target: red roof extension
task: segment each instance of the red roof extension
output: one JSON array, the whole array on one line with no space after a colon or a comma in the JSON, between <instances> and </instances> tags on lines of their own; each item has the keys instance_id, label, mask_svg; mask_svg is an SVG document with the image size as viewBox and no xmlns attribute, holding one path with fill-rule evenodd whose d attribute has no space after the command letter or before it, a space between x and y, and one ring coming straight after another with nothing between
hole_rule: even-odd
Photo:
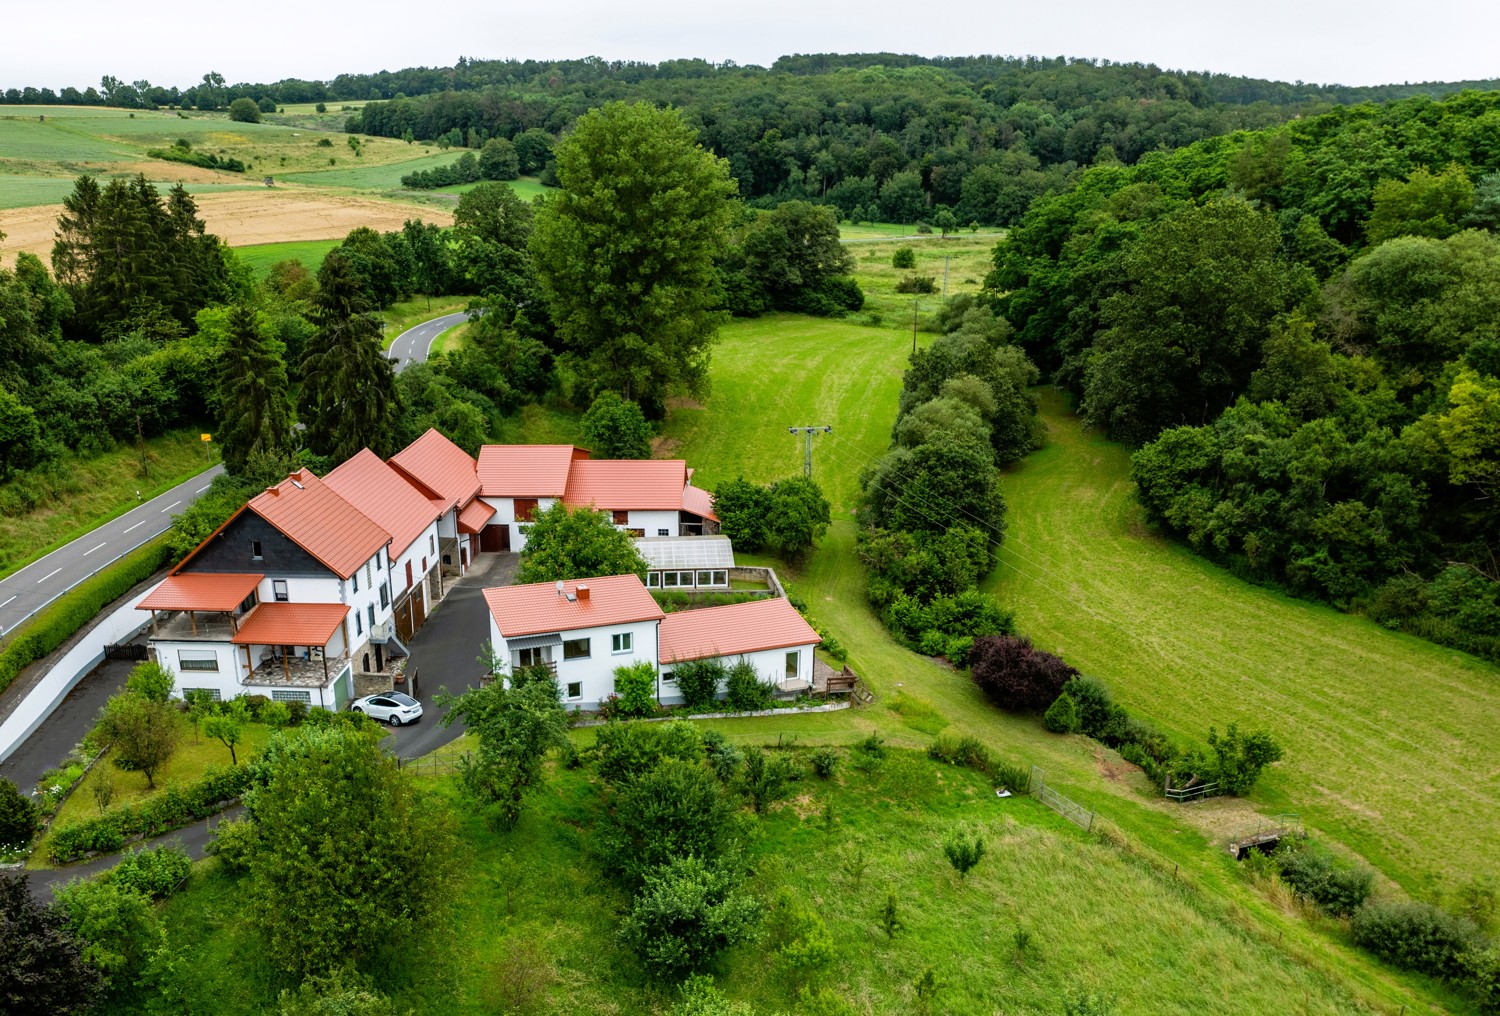
<instances>
[{"instance_id":1,"label":"red roof extension","mask_svg":"<svg viewBox=\"0 0 1500 1016\"><path fill-rule=\"evenodd\" d=\"M787 600L777 597L717 607L679 611L666 616L658 630L659 659L664 664L700 659L735 656L760 651L814 645L820 641L820 636Z\"/></svg>"},{"instance_id":2,"label":"red roof extension","mask_svg":"<svg viewBox=\"0 0 1500 1016\"><path fill-rule=\"evenodd\" d=\"M366 447L326 475L324 483L365 515L388 531L392 538L392 558L404 552L443 511L416 490L409 481Z\"/></svg>"},{"instance_id":3,"label":"red roof extension","mask_svg":"<svg viewBox=\"0 0 1500 1016\"><path fill-rule=\"evenodd\" d=\"M477 499L472 502L460 513L457 523L459 530L464 533L477 534L483 527L496 513L496 509L481 499Z\"/></svg>"},{"instance_id":4,"label":"red roof extension","mask_svg":"<svg viewBox=\"0 0 1500 1016\"><path fill-rule=\"evenodd\" d=\"M561 497L569 481L570 467L575 460L587 460L588 451L571 445L486 445L481 448L477 467L481 495L488 497Z\"/></svg>"},{"instance_id":5,"label":"red roof extension","mask_svg":"<svg viewBox=\"0 0 1500 1016\"><path fill-rule=\"evenodd\" d=\"M557 594L555 582L485 589L484 595L502 636L506 638L543 633L560 632L615 624L661 620L665 615L637 576L632 574L566 581L563 591L575 594L580 585L588 586L588 599L580 597L571 600Z\"/></svg>"},{"instance_id":6,"label":"red roof extension","mask_svg":"<svg viewBox=\"0 0 1500 1016\"><path fill-rule=\"evenodd\" d=\"M245 617L230 642L239 645L273 645L322 647L326 646L350 610L345 604L316 603L266 602L260 604Z\"/></svg>"},{"instance_id":7,"label":"red roof extension","mask_svg":"<svg viewBox=\"0 0 1500 1016\"><path fill-rule=\"evenodd\" d=\"M684 490L687 485L686 463L681 460L585 460L572 463L562 500L570 506L593 506L601 510L680 510L683 506Z\"/></svg>"},{"instance_id":8,"label":"red roof extension","mask_svg":"<svg viewBox=\"0 0 1500 1016\"><path fill-rule=\"evenodd\" d=\"M713 510L713 499L712 494L690 484L684 489L682 501L682 509L711 521L718 522L719 520Z\"/></svg>"},{"instance_id":9,"label":"red roof extension","mask_svg":"<svg viewBox=\"0 0 1500 1016\"><path fill-rule=\"evenodd\" d=\"M339 495L310 471L303 469L294 473L286 480L252 499L247 506L345 580L392 539L390 534Z\"/></svg>"},{"instance_id":10,"label":"red roof extension","mask_svg":"<svg viewBox=\"0 0 1500 1016\"><path fill-rule=\"evenodd\" d=\"M190 573L170 576L161 582L137 607L143 610L175 610L225 612L231 612L254 591L264 576L259 574Z\"/></svg>"},{"instance_id":11,"label":"red roof extension","mask_svg":"<svg viewBox=\"0 0 1500 1016\"><path fill-rule=\"evenodd\" d=\"M479 493L479 482L473 458L435 429L430 429L415 441L390 459L390 465L445 502L445 508L457 506L461 509Z\"/></svg>"}]
</instances>

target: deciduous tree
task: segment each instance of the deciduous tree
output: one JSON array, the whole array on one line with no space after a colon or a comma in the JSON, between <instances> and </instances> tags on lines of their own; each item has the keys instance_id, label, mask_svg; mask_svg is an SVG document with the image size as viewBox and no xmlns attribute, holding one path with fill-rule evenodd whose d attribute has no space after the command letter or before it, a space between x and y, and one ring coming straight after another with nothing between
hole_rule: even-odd
<instances>
[{"instance_id":1,"label":"deciduous tree","mask_svg":"<svg viewBox=\"0 0 1500 1016\"><path fill-rule=\"evenodd\" d=\"M647 459L651 457L651 442L654 431L638 404L624 399L615 391L605 391L598 395L582 418L581 430L593 456L602 459Z\"/></svg>"},{"instance_id":2,"label":"deciduous tree","mask_svg":"<svg viewBox=\"0 0 1500 1016\"><path fill-rule=\"evenodd\" d=\"M525 530L527 541L521 555L516 581L523 583L585 578L596 576L635 574L644 578L648 566L627 534L614 526L608 516L590 507L571 508L560 501L536 514Z\"/></svg>"}]
</instances>

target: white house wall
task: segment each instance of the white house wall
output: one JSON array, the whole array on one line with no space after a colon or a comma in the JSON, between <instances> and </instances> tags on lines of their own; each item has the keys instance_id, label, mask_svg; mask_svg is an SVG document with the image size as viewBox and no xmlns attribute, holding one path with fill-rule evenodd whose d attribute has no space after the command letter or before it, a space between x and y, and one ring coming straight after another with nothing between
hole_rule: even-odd
<instances>
[{"instance_id":1,"label":"white house wall","mask_svg":"<svg viewBox=\"0 0 1500 1016\"><path fill-rule=\"evenodd\" d=\"M802 646L797 646L722 657L717 658L728 669L743 659L750 663L764 683L777 685L793 679L785 671L786 654L794 651L799 653L797 678L807 682L807 688L812 687L814 652L817 642ZM666 705L680 704L683 698L674 681L665 678L661 683L659 701ZM672 665L663 665L662 670L670 673ZM721 686L717 697L724 697L725 689Z\"/></svg>"},{"instance_id":2,"label":"white house wall","mask_svg":"<svg viewBox=\"0 0 1500 1016\"><path fill-rule=\"evenodd\" d=\"M431 606L426 597L425 580L429 571L438 565L440 558L437 545L438 527L435 522L428 525L420 535L406 548L401 552L390 575L393 599L399 599L407 593L406 567L409 562L412 570L412 590L414 595L420 595L425 608L429 611Z\"/></svg>"},{"instance_id":3,"label":"white house wall","mask_svg":"<svg viewBox=\"0 0 1500 1016\"><path fill-rule=\"evenodd\" d=\"M510 530L510 550L517 552L524 549L526 540L520 528L526 523L518 523L515 517L514 498L508 497L482 497L481 500L496 510L494 515L486 525L506 525ZM536 511L541 512L555 504L558 498L538 498Z\"/></svg>"},{"instance_id":4,"label":"white house wall","mask_svg":"<svg viewBox=\"0 0 1500 1016\"><path fill-rule=\"evenodd\" d=\"M662 536L675 537L679 536L679 512L675 510L632 510L627 513L629 521L627 526L622 528L641 530L646 537L657 537Z\"/></svg>"},{"instance_id":5,"label":"white house wall","mask_svg":"<svg viewBox=\"0 0 1500 1016\"><path fill-rule=\"evenodd\" d=\"M566 708L595 709L614 692L614 669L643 661L655 666L658 658L657 621L646 621L565 631L559 633L564 642L589 637L591 654L587 659L566 660L562 658L562 646L551 647L552 660L556 665L557 680ZM491 644L508 669L513 665L512 654L492 615L490 621ZM625 633L632 634L632 649L628 653L612 653L613 635ZM580 695L568 697L568 685L575 682L580 685Z\"/></svg>"}]
</instances>

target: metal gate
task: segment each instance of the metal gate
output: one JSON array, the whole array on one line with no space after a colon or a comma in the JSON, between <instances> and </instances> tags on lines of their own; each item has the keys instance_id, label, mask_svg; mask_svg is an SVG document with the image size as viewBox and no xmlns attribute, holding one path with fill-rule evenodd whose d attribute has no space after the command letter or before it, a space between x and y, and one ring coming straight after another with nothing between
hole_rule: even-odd
<instances>
[{"instance_id":1,"label":"metal gate","mask_svg":"<svg viewBox=\"0 0 1500 1016\"><path fill-rule=\"evenodd\" d=\"M111 660L145 661L148 657L148 648L145 644L128 643L126 644L106 644L105 649L105 658Z\"/></svg>"}]
</instances>

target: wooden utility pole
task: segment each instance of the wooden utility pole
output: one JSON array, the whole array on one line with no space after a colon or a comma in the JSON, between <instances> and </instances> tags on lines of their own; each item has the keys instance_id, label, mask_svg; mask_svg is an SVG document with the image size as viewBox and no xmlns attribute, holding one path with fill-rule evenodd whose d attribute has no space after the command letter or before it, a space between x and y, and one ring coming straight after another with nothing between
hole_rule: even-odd
<instances>
[{"instance_id":1,"label":"wooden utility pole","mask_svg":"<svg viewBox=\"0 0 1500 1016\"><path fill-rule=\"evenodd\" d=\"M914 356L917 351L917 340L919 300L914 300L913 317L912 342L912 355Z\"/></svg>"},{"instance_id":2,"label":"wooden utility pole","mask_svg":"<svg viewBox=\"0 0 1500 1016\"><path fill-rule=\"evenodd\" d=\"M801 433L804 439L804 478L812 479L812 438L815 433L831 433L831 426L822 425L820 426L797 426L789 427L789 432L795 435Z\"/></svg>"}]
</instances>

